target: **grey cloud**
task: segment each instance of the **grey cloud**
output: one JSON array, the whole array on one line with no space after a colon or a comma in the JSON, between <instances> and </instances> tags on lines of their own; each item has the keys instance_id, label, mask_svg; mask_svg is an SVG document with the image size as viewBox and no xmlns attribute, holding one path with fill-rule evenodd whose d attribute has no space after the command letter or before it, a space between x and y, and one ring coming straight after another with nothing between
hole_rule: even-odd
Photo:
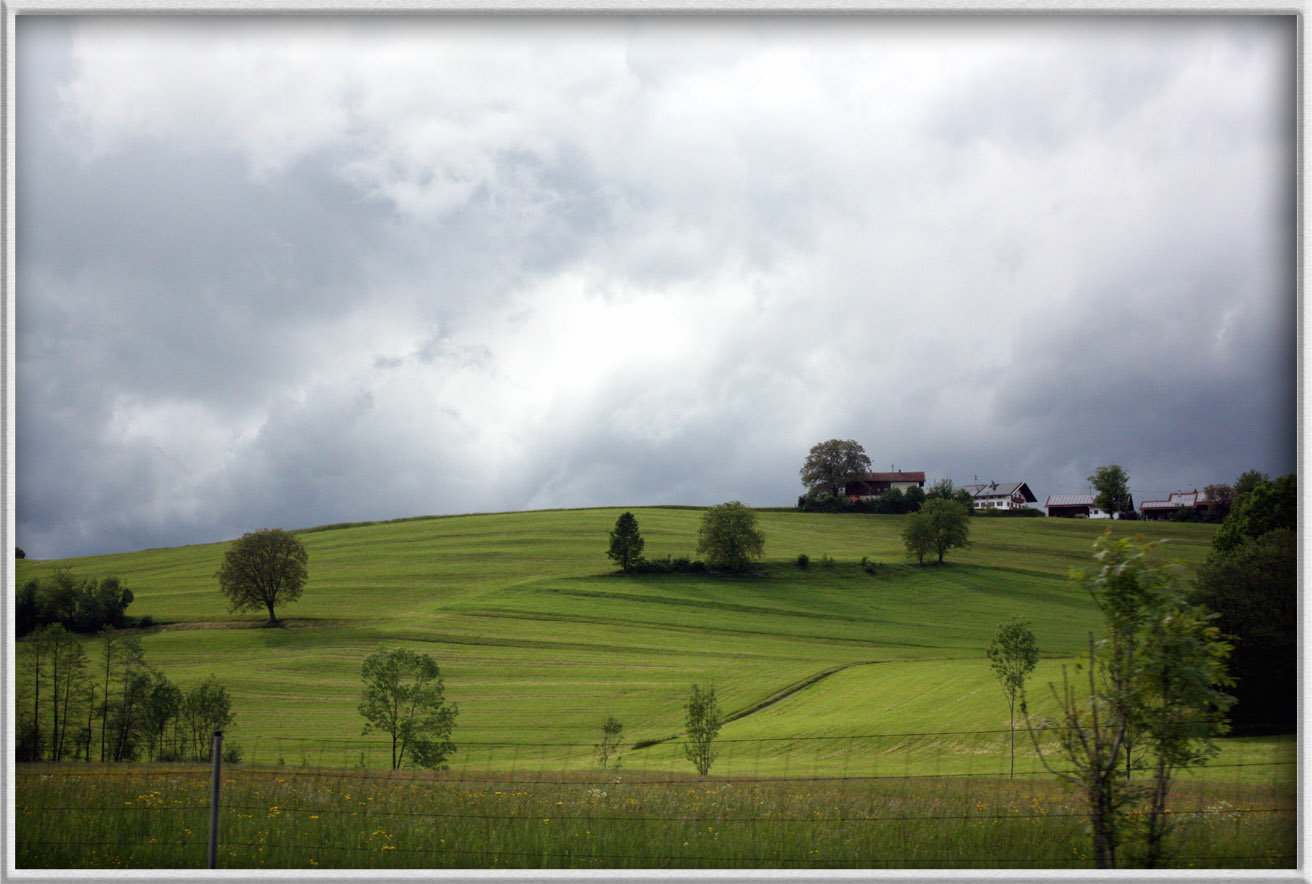
<instances>
[{"instance_id":1,"label":"grey cloud","mask_svg":"<svg viewBox=\"0 0 1312 884\"><path fill-rule=\"evenodd\" d=\"M179 82L204 85L214 120L191 116L186 92L150 76L159 113L138 131L106 105L56 122L46 113L78 71L59 42L66 25L20 26L17 278L18 542L37 557L226 538L254 528L491 509L657 503L791 504L800 490L796 472L810 444L832 437L859 439L876 462L954 479L1027 480L1039 495L1079 490L1096 465L1120 461L1154 493L1230 479L1247 467L1286 472L1295 460L1292 94L1265 87L1291 56L1288 22L1236 20L789 20L579 22L582 37L566 24L461 30L470 45L498 46L496 58L435 47L443 29L336 22L340 33L397 40L378 74L351 55L365 44L337 41L334 77L310 87L315 63L279 60L278 76L306 85L304 132L285 133L301 107L215 88L223 67L177 71ZM109 77L78 94L118 97Z\"/></svg>"}]
</instances>

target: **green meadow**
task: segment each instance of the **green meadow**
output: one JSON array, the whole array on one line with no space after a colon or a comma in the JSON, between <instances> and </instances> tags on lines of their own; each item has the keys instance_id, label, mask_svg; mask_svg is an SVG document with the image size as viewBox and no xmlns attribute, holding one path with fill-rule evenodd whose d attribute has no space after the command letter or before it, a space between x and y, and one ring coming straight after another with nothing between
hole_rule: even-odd
<instances>
[{"instance_id":1,"label":"green meadow","mask_svg":"<svg viewBox=\"0 0 1312 884\"><path fill-rule=\"evenodd\" d=\"M761 783L773 779L956 782L1007 776L1008 709L983 653L998 624L1015 614L1031 622L1043 657L1029 690L1034 717L1053 711L1047 685L1059 682L1100 622L1091 601L1067 579L1071 569L1089 564L1091 545L1109 524L1083 520L978 518L972 521L972 546L949 553L947 564L918 566L907 560L900 538L903 517L759 511L767 556L759 576L730 578L701 574L619 576L605 554L609 533L622 507L410 519L302 531L311 573L302 600L279 611L283 628L264 628L264 613L230 614L213 578L226 543L17 565L17 583L61 565L86 576L118 575L136 595L128 614L152 616L157 625L141 633L148 660L184 688L216 674L232 694L237 719L224 741L242 747L242 770L386 772L387 738L360 733L360 664L379 645L410 647L433 655L441 665L448 701L459 705L449 777L580 778L567 801L588 801L602 721L612 714L625 725L617 778L696 777L681 751L682 704L692 683L714 683L726 716L712 777ZM1199 809L1240 797L1210 790L1262 790L1263 807L1294 800L1294 739L1226 739L1220 757L1181 783ZM648 559L694 557L701 509L684 507L634 507ZM1163 523L1117 523L1112 530L1164 541L1158 554L1192 569L1207 556L1213 526ZM1017 779L1040 791L1056 789L1022 730L1017 740ZM1291 817L1256 839L1263 851L1294 837ZM497 861L503 865L587 867L569 860L514 863L512 850ZM1045 809L1077 801L1043 792ZM439 862L429 850L417 865L460 864L457 857ZM811 557L808 569L794 565L800 552Z\"/></svg>"}]
</instances>

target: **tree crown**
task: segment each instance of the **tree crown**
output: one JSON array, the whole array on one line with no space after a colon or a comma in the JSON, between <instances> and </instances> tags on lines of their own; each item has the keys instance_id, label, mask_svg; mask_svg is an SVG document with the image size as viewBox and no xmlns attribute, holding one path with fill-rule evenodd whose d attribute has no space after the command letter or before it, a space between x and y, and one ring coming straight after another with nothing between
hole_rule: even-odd
<instances>
[{"instance_id":1,"label":"tree crown","mask_svg":"<svg viewBox=\"0 0 1312 884\"><path fill-rule=\"evenodd\" d=\"M836 496L841 493L842 487L847 481L870 471L871 463L862 446L854 440L832 439L812 447L800 471L802 482L810 490L824 490Z\"/></svg>"},{"instance_id":2,"label":"tree crown","mask_svg":"<svg viewBox=\"0 0 1312 884\"><path fill-rule=\"evenodd\" d=\"M292 533L279 529L265 529L245 534L229 547L216 574L221 590L230 602L231 610L237 611L267 607L272 621L274 605L290 602L301 597L308 574L308 553L302 543Z\"/></svg>"},{"instance_id":3,"label":"tree crown","mask_svg":"<svg viewBox=\"0 0 1312 884\"><path fill-rule=\"evenodd\" d=\"M709 508L704 514L699 532L698 552L706 554L708 566L731 570L747 570L753 561L764 554L764 535L756 528L756 514L740 502L732 501Z\"/></svg>"}]
</instances>

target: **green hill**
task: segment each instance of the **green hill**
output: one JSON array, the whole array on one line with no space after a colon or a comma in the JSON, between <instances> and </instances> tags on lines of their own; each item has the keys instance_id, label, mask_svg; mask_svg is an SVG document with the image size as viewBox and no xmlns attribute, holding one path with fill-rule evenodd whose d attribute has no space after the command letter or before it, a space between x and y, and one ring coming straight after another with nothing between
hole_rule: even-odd
<instances>
[{"instance_id":1,"label":"green hill","mask_svg":"<svg viewBox=\"0 0 1312 884\"><path fill-rule=\"evenodd\" d=\"M688 574L621 577L606 556L607 536L622 508L424 518L303 530L311 574L302 601L279 611L286 628L262 629L263 613L231 615L213 577L226 543L47 562L18 561L17 583L61 565L88 576L119 575L136 595L129 614L152 616L158 625L142 635L148 659L184 687L215 673L230 688L238 718L229 738L243 746L248 761L382 762L382 738L362 738L358 703L360 661L380 644L405 645L431 653L440 662L449 698L460 706L453 765L521 763L507 755L533 743L536 765L586 766L606 715L621 719L627 744L670 737L682 729L682 703L693 681L714 681L726 713L739 716L724 727L725 765L772 772L794 762L805 739L809 765L850 765L853 752L891 757L908 769L956 764L997 771L1002 736L873 737L1005 729L1007 709L983 656L996 625L1014 613L1032 622L1044 659L1032 683L1036 706L1098 621L1084 592L1067 584L1068 570L1088 562L1091 543L1109 523L1047 519L975 519L971 547L952 552L945 566L908 564L899 538L903 517L760 512L767 564L760 577L732 578ZM649 558L693 556L701 512L695 508L634 508ZM1118 523L1113 529L1168 541L1162 555L1194 566L1205 557L1213 528L1200 525ZM671 764L673 743L625 753L628 767ZM862 556L881 564L872 577L859 566ZM800 552L813 560L806 571L793 565Z\"/></svg>"}]
</instances>

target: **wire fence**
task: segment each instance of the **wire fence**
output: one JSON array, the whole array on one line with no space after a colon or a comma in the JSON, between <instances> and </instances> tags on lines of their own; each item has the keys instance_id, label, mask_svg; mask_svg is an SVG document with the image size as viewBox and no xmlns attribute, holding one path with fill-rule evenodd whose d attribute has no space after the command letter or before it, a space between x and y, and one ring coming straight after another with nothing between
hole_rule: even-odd
<instances>
[{"instance_id":1,"label":"wire fence","mask_svg":"<svg viewBox=\"0 0 1312 884\"><path fill-rule=\"evenodd\" d=\"M1010 777L993 741L1007 731L948 731L723 740L711 775L699 776L682 754L682 739L621 753L621 767L599 768L588 742L468 741L446 771L380 769L340 763L366 743L378 750L379 741L245 736L245 746L300 747L328 764L222 763L216 849L217 868L777 868L1028 868L1079 869L1093 866L1081 796L1041 766L1021 767ZM69 763L20 765L15 785L18 868L204 868L209 840L213 767L195 763L112 765ZM1229 757L1177 778L1168 807L1172 828L1170 865L1184 868L1287 868L1296 867L1296 766L1291 750ZM1145 812L1133 807L1124 816L1130 831ZM932 742L948 736L959 742L954 752ZM1127 839L1125 862L1133 865L1133 850Z\"/></svg>"}]
</instances>

